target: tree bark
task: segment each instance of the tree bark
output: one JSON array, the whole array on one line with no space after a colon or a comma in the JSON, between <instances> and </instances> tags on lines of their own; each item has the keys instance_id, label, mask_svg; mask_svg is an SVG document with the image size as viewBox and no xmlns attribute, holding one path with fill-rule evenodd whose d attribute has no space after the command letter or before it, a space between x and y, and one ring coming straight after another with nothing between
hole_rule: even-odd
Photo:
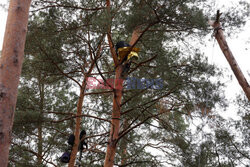
<instances>
[{"instance_id":1,"label":"tree bark","mask_svg":"<svg viewBox=\"0 0 250 167\"><path fill-rule=\"evenodd\" d=\"M81 86L80 90L80 94L78 100L77 106L77 110L75 128L75 134L74 132L75 138L74 145L71 152L70 161L68 165L68 167L74 167L76 157L78 149L78 147L80 139L79 140L81 126L81 122L82 116L81 118L82 112L83 101L84 99L86 86L87 84L87 79L91 73L94 67L96 59L94 60L93 60L89 69L87 73L87 74L84 75L84 79ZM102 50L99 50L99 54L101 51Z\"/></svg>"},{"instance_id":2,"label":"tree bark","mask_svg":"<svg viewBox=\"0 0 250 167\"><path fill-rule=\"evenodd\" d=\"M116 150L116 145L118 141L120 126L120 107L122 95L122 86L123 82L120 81L121 76L123 68L122 64L119 63L117 55L116 55L112 39L111 29L111 25L109 25L107 32L107 36L110 49L116 69L115 70L114 92L113 103L113 107L111 125L110 136L106 152L105 158L104 167L112 167L114 163L114 161ZM110 9L110 0L106 0L107 11L110 15L111 14ZM112 21L111 17L109 21Z\"/></svg>"},{"instance_id":3,"label":"tree bark","mask_svg":"<svg viewBox=\"0 0 250 167\"><path fill-rule=\"evenodd\" d=\"M11 141L11 134L13 123L15 106L16 106L17 95L17 91L23 60L27 28L29 11L31 0L10 0L9 9L6 27L1 58L0 61L0 149L1 147L0 156L0 162L2 167L7 167L8 164L9 148Z\"/></svg>"},{"instance_id":4,"label":"tree bark","mask_svg":"<svg viewBox=\"0 0 250 167\"><path fill-rule=\"evenodd\" d=\"M121 78L122 71L123 67L122 65L118 65L115 71L115 81L114 88L113 107L112 117L111 124L110 137L107 148L105 159L104 167L112 167L114 164L114 160L116 151L116 147L118 140L119 136L120 124L120 108L122 96L122 93L123 81Z\"/></svg>"},{"instance_id":5,"label":"tree bark","mask_svg":"<svg viewBox=\"0 0 250 167\"><path fill-rule=\"evenodd\" d=\"M250 87L240 68L231 51L227 43L222 29L219 20L220 14L221 13L217 12L217 21L216 21L211 24L215 30L215 37L218 43L230 66L239 83L246 95L249 101L250 101Z\"/></svg>"},{"instance_id":6,"label":"tree bark","mask_svg":"<svg viewBox=\"0 0 250 167\"><path fill-rule=\"evenodd\" d=\"M82 109L84 97L85 89L86 85L86 81L83 81L82 86L80 91L80 95L78 99L77 108L76 120L75 129L75 134L74 132L75 138L74 145L71 152L70 161L68 165L68 167L74 167L75 162L78 149L78 147L80 139L79 140L81 126L81 122L82 116L81 118L82 113Z\"/></svg>"},{"instance_id":7,"label":"tree bark","mask_svg":"<svg viewBox=\"0 0 250 167\"><path fill-rule=\"evenodd\" d=\"M121 105L123 86L123 81L121 76L122 74L123 69L123 65L118 63L119 64L116 64L115 76L115 80L113 102L113 108L111 124L110 136L105 157L104 167L113 167L117 144L118 142L120 127L120 121ZM140 29L137 27L133 32L130 42L131 47L132 46L136 43L140 36ZM110 47L111 51L114 48ZM114 61L115 63L115 58Z\"/></svg>"},{"instance_id":8,"label":"tree bark","mask_svg":"<svg viewBox=\"0 0 250 167\"><path fill-rule=\"evenodd\" d=\"M127 140L127 135L125 135L122 140L121 143L121 152L122 150L121 155L121 166L125 166L125 165L127 162L127 147L128 143ZM124 128L123 128L124 130L128 128L129 128L129 123L127 118L125 118L124 123Z\"/></svg>"}]
</instances>

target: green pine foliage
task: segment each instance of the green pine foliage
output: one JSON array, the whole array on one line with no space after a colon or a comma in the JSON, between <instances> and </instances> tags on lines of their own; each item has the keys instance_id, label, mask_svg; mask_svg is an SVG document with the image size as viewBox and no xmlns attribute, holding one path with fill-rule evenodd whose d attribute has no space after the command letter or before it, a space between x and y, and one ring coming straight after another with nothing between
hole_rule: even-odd
<instances>
[{"instance_id":1,"label":"green pine foliage","mask_svg":"<svg viewBox=\"0 0 250 167\"><path fill-rule=\"evenodd\" d=\"M222 90L224 85L217 79L212 79L222 77L222 71L217 67L208 63L198 45L194 47L190 44L204 41L198 41L210 32L207 23L208 17L213 9L208 2L197 0L182 0L178 1L150 0L112 1L111 14L106 9L105 1L82 1L63 0L59 1L33 1L25 50L25 57L15 116L12 147L10 153L10 166L63 166L58 159L67 148L66 142L69 134L73 132L77 101L79 92L79 84L85 79L85 75L94 59L98 54L98 45L102 42L102 50L101 55L96 61L91 77L104 78L114 78L114 69L113 62L106 38L107 29L111 25L113 43L123 40L129 42L133 30L138 26L145 31L142 37L135 46L140 48L138 62L132 64L129 78L137 78L134 82L135 89L129 89L128 80L124 84L125 88L123 93L120 140L118 144L115 165L120 166L142 167L161 166L176 166L199 167L226 166L244 164L249 158L245 150L249 147L249 142L238 142L233 134L227 129L229 125L215 111L215 106L226 107L226 102ZM98 89L92 90L87 88L83 107L82 128L86 130L89 149L83 152L82 166L99 167L103 165L109 134L113 100L113 93L96 94L105 90ZM238 22L240 18L233 10L226 14L227 19L234 15L233 19L229 20L227 26L233 26L236 21L239 26L243 25L245 20ZM242 116L243 120L230 126L237 126L242 131L247 132L248 117L247 112ZM202 126L193 129L195 121L211 124L210 131L206 132ZM156 84L156 79L160 79L158 87L145 88L150 84ZM205 108L206 112L211 111L210 115L204 116L201 111ZM242 133L243 139L248 139L247 133ZM226 123L221 126L221 121ZM38 161L41 156L43 161ZM214 114L217 118L211 118ZM103 72L102 76L98 73Z\"/></svg>"}]
</instances>

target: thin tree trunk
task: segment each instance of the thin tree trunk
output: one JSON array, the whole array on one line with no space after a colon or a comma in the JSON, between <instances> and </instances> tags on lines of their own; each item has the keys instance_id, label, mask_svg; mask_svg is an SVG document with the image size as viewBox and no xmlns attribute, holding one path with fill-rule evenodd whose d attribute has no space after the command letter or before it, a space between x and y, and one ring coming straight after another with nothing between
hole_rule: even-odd
<instances>
[{"instance_id":1,"label":"thin tree trunk","mask_svg":"<svg viewBox=\"0 0 250 167\"><path fill-rule=\"evenodd\" d=\"M42 127L41 123L39 123L38 128L38 153L37 160L38 166L41 165L42 165L42 156L43 150L42 145L43 141L42 132Z\"/></svg>"},{"instance_id":2,"label":"thin tree trunk","mask_svg":"<svg viewBox=\"0 0 250 167\"><path fill-rule=\"evenodd\" d=\"M83 101L84 99L86 86L87 84L87 79L92 71L94 67L95 63L96 60L93 60L91 64L90 68L87 73L87 74L84 75L84 79L81 86L80 90L80 94L78 100L77 106L77 110L75 128L75 134L74 132L75 138L74 145L71 152L70 161L68 165L68 167L74 167L75 162L78 149L78 147L80 139L79 140L81 126L81 122L82 116L81 118L82 112Z\"/></svg>"},{"instance_id":3,"label":"thin tree trunk","mask_svg":"<svg viewBox=\"0 0 250 167\"><path fill-rule=\"evenodd\" d=\"M43 149L43 145L42 126L43 113L44 107L44 84L41 78L41 76L40 76L38 81L39 83L40 99L40 105L39 107L40 111L39 116L39 120L37 121L39 121L37 129L38 129L38 144L37 142L38 149L38 153L37 160L38 166L42 165L43 155L42 157Z\"/></svg>"},{"instance_id":4,"label":"thin tree trunk","mask_svg":"<svg viewBox=\"0 0 250 167\"><path fill-rule=\"evenodd\" d=\"M107 148L105 159L104 167L112 167L114 164L114 160L116 151L116 147L118 140L119 136L120 124L120 108L122 96L123 81L121 78L122 71L123 67L122 65L118 65L115 71L115 83L114 87L115 91L114 90L113 104L113 108L111 124L110 137L109 142Z\"/></svg>"},{"instance_id":5,"label":"thin tree trunk","mask_svg":"<svg viewBox=\"0 0 250 167\"><path fill-rule=\"evenodd\" d=\"M237 79L239 83L246 95L249 101L250 101L250 87L240 68L231 51L227 43L220 24L219 19L221 14L217 10L217 18L215 22L211 23L211 24L215 30L215 37L218 42L220 47L228 62Z\"/></svg>"},{"instance_id":6,"label":"thin tree trunk","mask_svg":"<svg viewBox=\"0 0 250 167\"><path fill-rule=\"evenodd\" d=\"M28 20L29 10L31 0L10 0L9 9L4 40L2 53L0 61L0 149L1 147L0 155L0 159L1 167L7 167L8 162L9 148L11 141L11 133L13 124L14 116L14 112L16 104L17 96L17 90L23 61L24 51Z\"/></svg>"},{"instance_id":7,"label":"thin tree trunk","mask_svg":"<svg viewBox=\"0 0 250 167\"><path fill-rule=\"evenodd\" d=\"M82 109L84 97L85 89L86 85L85 81L83 81L82 86L80 92L79 98L78 98L76 119L75 130L75 134L74 132L75 138L75 140L73 148L71 152L70 161L68 165L68 167L74 167L75 162L78 149L78 145L80 140L79 138L81 125L81 121L82 117L80 116L82 113Z\"/></svg>"}]
</instances>

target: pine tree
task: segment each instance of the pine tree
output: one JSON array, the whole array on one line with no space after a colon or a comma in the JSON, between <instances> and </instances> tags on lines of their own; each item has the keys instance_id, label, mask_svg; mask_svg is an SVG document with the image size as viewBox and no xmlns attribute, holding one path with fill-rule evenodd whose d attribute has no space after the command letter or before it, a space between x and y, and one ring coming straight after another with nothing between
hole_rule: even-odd
<instances>
[{"instance_id":1,"label":"pine tree","mask_svg":"<svg viewBox=\"0 0 250 167\"><path fill-rule=\"evenodd\" d=\"M24 166L28 165L33 166L43 166L49 164L56 166L57 162L55 163L53 159L60 156L61 152L67 149L65 136L69 136L73 131L72 121L67 123L56 123L57 120L63 119L65 114L71 116L76 108L75 106L77 97L71 89L72 84L58 71L57 67L60 66L60 68L65 69L60 53L55 49L51 49L50 41L54 41L54 47L62 45L64 41L64 36L51 37L47 35L55 29L52 28L54 25L48 18L44 20L50 28L46 31L46 36L44 31L37 31L36 25L40 23L39 16L31 19L29 26L30 30L27 35L27 41L25 51L26 56L24 62L22 75L18 95L15 120L14 122L13 133L15 137L12 143L12 147L10 155L10 165L15 165ZM48 57L48 55L43 53L43 49L48 51L54 57ZM37 38L33 38L35 34ZM56 66L52 64L56 62Z\"/></svg>"},{"instance_id":2,"label":"pine tree","mask_svg":"<svg viewBox=\"0 0 250 167\"><path fill-rule=\"evenodd\" d=\"M22 66L25 40L27 29L28 16L31 0L23 2L19 1L10 1L9 9L4 40L3 44L3 48L0 61L0 145L1 149L0 156L1 165L5 167L8 163L9 146L10 146L12 128L14 117L14 112L16 103L17 95L17 89Z\"/></svg>"},{"instance_id":3,"label":"pine tree","mask_svg":"<svg viewBox=\"0 0 250 167\"><path fill-rule=\"evenodd\" d=\"M76 110L76 98L73 102L75 107L71 114L67 116L67 110L62 110L60 117L55 107L61 103L60 98L56 99L56 104L49 105L54 115L59 129L67 128L73 122L71 132L74 128L76 139L69 166L73 166L76 158L79 139L79 133L82 126L87 130L87 138L89 145L89 149L85 150L82 165L89 166L164 166L168 165L181 166L217 165L217 154L212 149L216 148L216 135L211 135L211 139L198 144L199 136L192 133L188 126L192 117L201 117L202 113L210 111L218 104L224 105L224 98L221 92L223 85L220 80L211 82L209 77L219 77L221 74L220 70L212 65L208 64L198 47L191 46L190 41L204 36L208 33L206 13L210 6L203 10L200 8L201 2L193 0L173 1L141 1L133 0L128 2L120 1L65 1L52 2L44 1L34 1L30 27L31 38L27 47L27 54L36 57L38 53L44 56L42 62L56 73L55 76L65 77L73 82L78 94L78 104ZM117 55L113 46L120 40L130 42L140 49L140 57L139 61L132 63L128 78L123 85L123 90L114 89L106 84L107 79L119 77L124 64L117 62ZM94 90L88 89L88 77L95 77L109 89L105 90ZM155 155L148 148L163 152L162 157ZM54 146L59 142L63 142L63 137L50 143ZM47 130L48 135L55 136L59 134ZM48 94L46 98L53 98L52 94ZM27 151L23 158L28 159ZM221 151L222 156L228 153ZM43 117L48 117L45 112ZM57 155L59 150L55 151Z\"/></svg>"}]
</instances>

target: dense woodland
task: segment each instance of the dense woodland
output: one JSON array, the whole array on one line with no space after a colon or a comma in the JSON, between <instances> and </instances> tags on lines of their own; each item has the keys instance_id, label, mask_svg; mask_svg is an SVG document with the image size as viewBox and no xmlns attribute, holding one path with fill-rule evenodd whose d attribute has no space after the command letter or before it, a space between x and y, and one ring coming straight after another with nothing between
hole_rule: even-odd
<instances>
[{"instance_id":1,"label":"dense woodland","mask_svg":"<svg viewBox=\"0 0 250 167\"><path fill-rule=\"evenodd\" d=\"M83 129L87 132L85 140L88 144L88 149L84 149L82 161L78 162L79 152L76 156L76 164L88 167L104 167L107 148L111 141L110 137L115 129L112 125L115 120L119 121L119 127L115 141L115 153L114 166L125 167L178 167L221 167L248 166L250 162L249 150L250 104L244 93L240 92L234 103L238 110L238 119L228 120L223 117L223 111L228 110L228 100L223 91L225 86L221 79L226 76L221 68L209 63L201 48L205 45L204 38L213 33L213 28L208 25L208 19L214 19L217 10L209 0L138 0L112 1L96 0L55 0L51 1L43 0L33 0L31 4L24 55L24 61L18 91L18 95L12 132L12 138L9 159L9 167L59 167L68 165L60 162L60 157L68 147L67 141L69 135ZM140 48L138 60L132 63L123 89L118 119L113 117L116 89L88 89L88 77L99 79L99 85L104 84L107 79L115 78L117 67L115 61L114 45L120 41L131 42L136 31L139 35L133 43L135 47ZM240 31L249 17L250 4L242 2L236 7L229 6L223 13L221 20L226 33L232 35ZM127 85L136 77L132 88ZM158 86L148 80L157 81L161 81ZM80 121L80 130L77 125Z\"/></svg>"}]
</instances>

